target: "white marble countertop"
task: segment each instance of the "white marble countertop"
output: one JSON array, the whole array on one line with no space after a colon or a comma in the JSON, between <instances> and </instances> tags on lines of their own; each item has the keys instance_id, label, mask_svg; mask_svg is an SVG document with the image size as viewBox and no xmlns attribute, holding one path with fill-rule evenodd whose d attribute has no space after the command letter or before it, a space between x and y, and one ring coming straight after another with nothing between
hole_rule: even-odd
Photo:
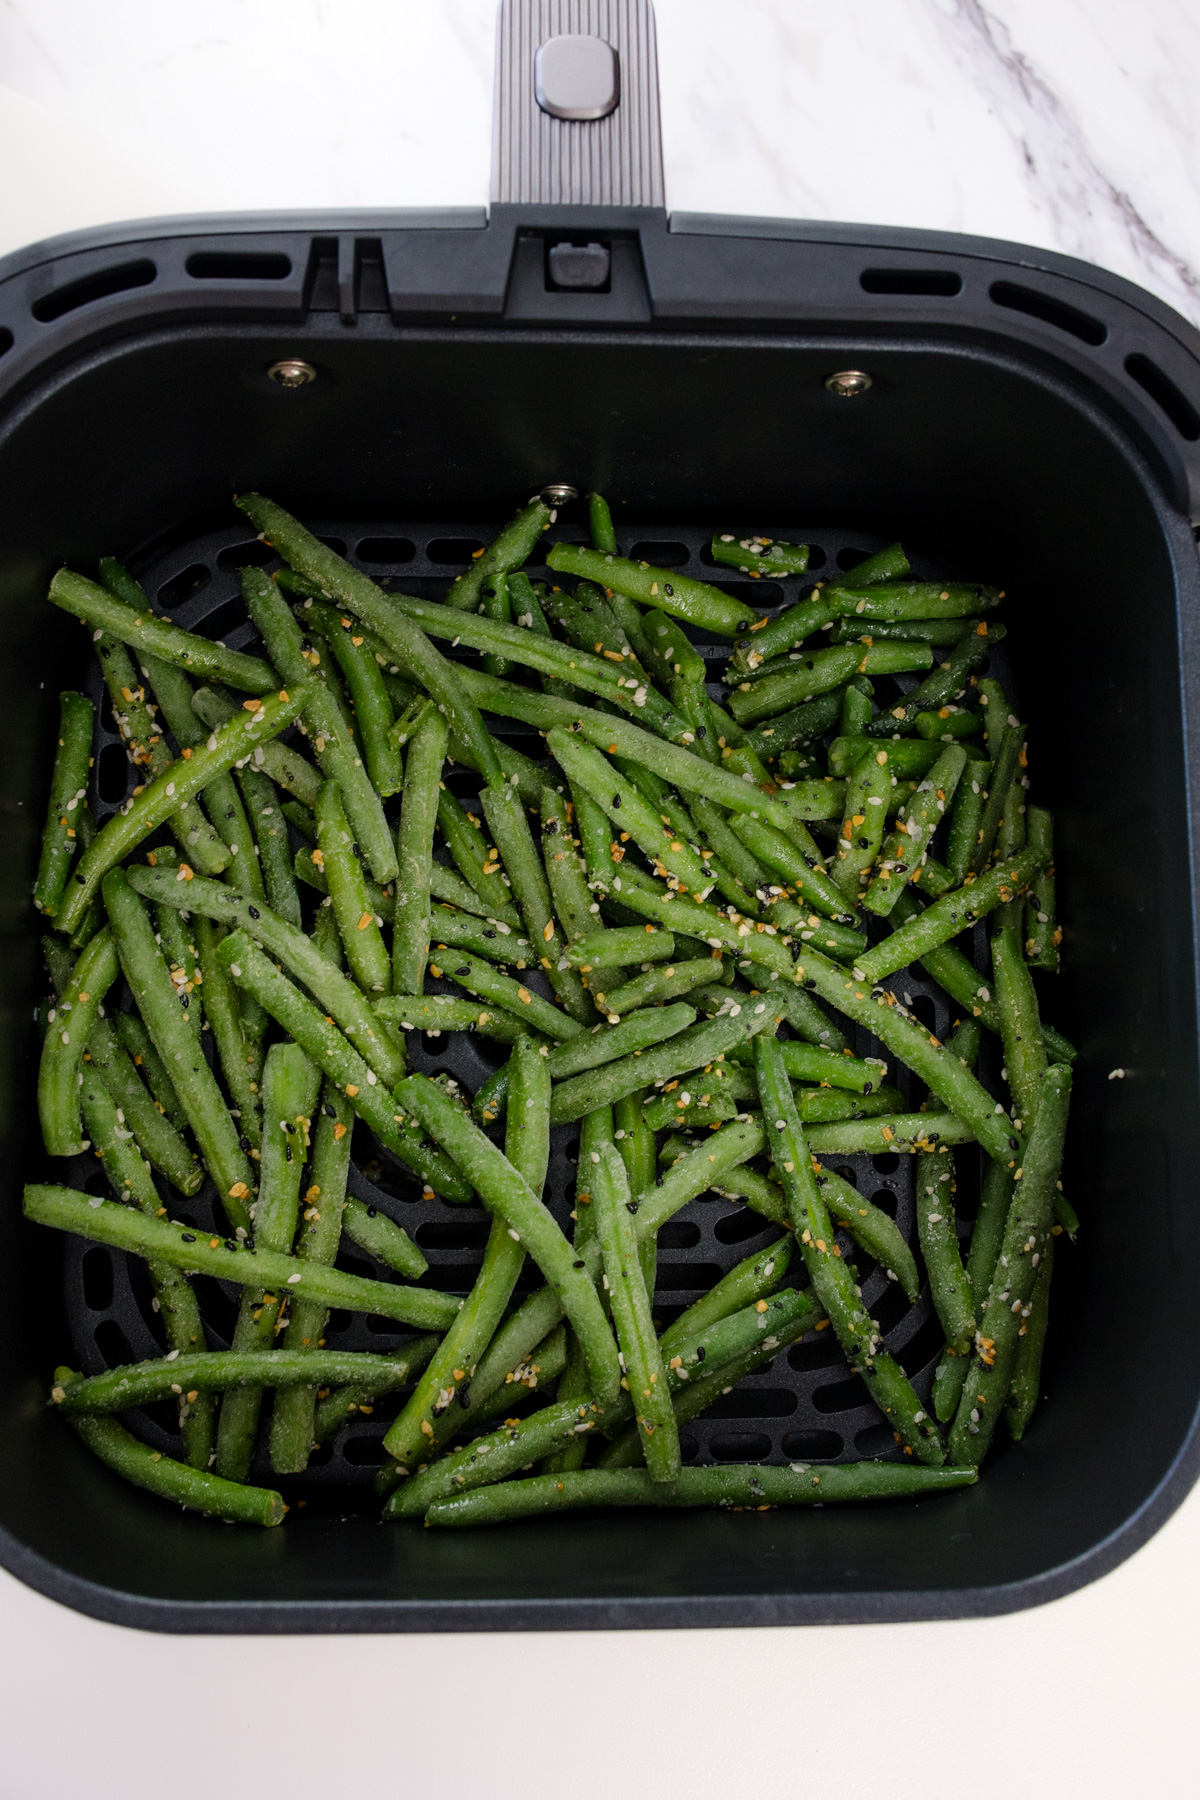
<instances>
[{"instance_id":1,"label":"white marble countertop","mask_svg":"<svg viewBox=\"0 0 1200 1800\"><path fill-rule=\"evenodd\" d=\"M98 1624L63 1610L0 1573L0 1795L3 1800L141 1800L168 1788L177 1799L287 1785L455 1800L476 1782L495 1795L714 1797L730 1785L838 1800L870 1784L892 1800L1088 1799L1191 1792L1190 1724L1200 1672L1200 1491L1140 1552L1100 1582L1036 1612L977 1622L727 1632L260 1639L164 1638ZM657 0L667 198L672 208L924 226L1022 240L1090 259L1147 286L1200 324L1200 10L1185 0L820 0ZM5 0L0 19L0 251L79 226L178 211L485 203L488 189L494 0ZM537 1758L524 1749L526 1722L537 1723Z\"/></svg>"}]
</instances>

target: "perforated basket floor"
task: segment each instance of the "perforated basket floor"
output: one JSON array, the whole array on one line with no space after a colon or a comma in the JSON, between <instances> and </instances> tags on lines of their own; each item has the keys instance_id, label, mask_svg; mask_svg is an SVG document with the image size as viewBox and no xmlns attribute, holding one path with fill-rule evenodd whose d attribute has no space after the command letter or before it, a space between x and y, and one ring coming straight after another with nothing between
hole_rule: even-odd
<instances>
[{"instance_id":1,"label":"perforated basket floor","mask_svg":"<svg viewBox=\"0 0 1200 1800\"><path fill-rule=\"evenodd\" d=\"M810 1334L780 1353L771 1365L741 1381L681 1434L684 1461L846 1461L899 1453L890 1429L828 1331ZM75 1366L89 1374L166 1350L142 1261L70 1237L65 1249L65 1292ZM276 567L274 555L236 522L155 553L134 570L159 610L186 628L244 649L258 640L240 599L237 570L250 562ZM355 1136L349 1191L402 1223L431 1265L421 1284L465 1295L479 1270L489 1223L483 1208L429 1200L360 1123ZM779 1230L741 1204L708 1193L680 1211L660 1232L655 1314L665 1326L740 1260L779 1237ZM323 538L383 585L436 599L496 527L457 521L421 524L323 522L315 527ZM765 609L791 600L817 570L851 567L884 541L868 534L780 524L773 535L813 546L809 577L754 581L713 567L707 529L660 525L619 530L621 552L709 580ZM883 1328L885 1344L926 1399L943 1339L925 1287L911 1306L901 1288L842 1234L838 1242L858 1267L864 1303ZM369 1483L384 1458L380 1441L399 1404L394 1397L344 1426L333 1442L315 1451L307 1474L281 1483L288 1489L311 1490L315 1504L337 1505L341 1488L358 1488L345 1503L373 1506ZM913 1157L889 1154L831 1158L829 1164L893 1218L914 1246ZM472 1094L507 1051L462 1033L437 1038L410 1032L405 1041L413 1070L450 1071ZM96 668L90 689L99 714L91 802L101 823L125 800L134 780ZM333 1312L325 1335L329 1348L387 1351L410 1335L383 1319ZM545 1201L569 1233L579 1126L554 1129ZM960 1011L929 978L915 971L894 984L906 1003L939 1038L947 1035ZM228 1347L238 1304L234 1287L201 1277L195 1281L211 1349ZM179 1450L174 1407L162 1403L122 1415L131 1431L169 1454ZM957 1152L958 1214L966 1236L977 1204L980 1154L971 1145ZM211 1181L193 1200L166 1195L172 1215L206 1230L223 1227ZM100 1195L108 1190L97 1160L84 1154L65 1171L68 1183ZM530 728L488 717L495 733L540 761L545 747ZM345 1246L337 1264L355 1274L391 1277L355 1246ZM716 672L729 654L728 642L691 635ZM926 1091L890 1059L907 1106L920 1105ZM446 781L464 800L478 792L478 776L459 768ZM985 1036L980 1078L995 1086L999 1050ZM857 1055L880 1055L878 1040L853 1027L847 1031ZM909 550L918 577L942 578L950 572ZM563 519L551 539L586 541L577 523ZM274 1481L261 1436L253 1478ZM516 1297L541 1284L537 1269L527 1263ZM541 972L526 972L524 980L550 995ZM996 670L1013 693L1006 662Z\"/></svg>"}]
</instances>

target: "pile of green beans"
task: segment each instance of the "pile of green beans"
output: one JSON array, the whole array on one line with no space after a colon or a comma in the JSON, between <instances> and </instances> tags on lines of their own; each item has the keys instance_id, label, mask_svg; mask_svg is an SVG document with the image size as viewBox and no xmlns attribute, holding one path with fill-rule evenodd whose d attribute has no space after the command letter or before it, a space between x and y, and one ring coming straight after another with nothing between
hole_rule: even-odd
<instances>
[{"instance_id":1,"label":"pile of green beans","mask_svg":"<svg viewBox=\"0 0 1200 1800\"><path fill-rule=\"evenodd\" d=\"M89 1377L57 1368L49 1400L109 1469L173 1503L230 1521L276 1526L316 1447L377 1402L389 1418L377 1486L388 1518L459 1528L599 1506L758 1507L911 1497L969 1485L1001 1421L1020 1440L1035 1411L1056 1239L1079 1224L1060 1177L1074 1049L1042 1016L1039 985L1059 967L1052 814L1028 805L1028 731L986 659L1005 634L993 587L917 579L897 543L841 575L809 582L810 546L716 531L714 565L797 584L773 617L711 584L623 558L604 497L588 495L591 546L555 541L553 506L532 498L438 602L382 590L270 499L245 493L236 502L279 562L242 571L262 657L227 650L162 618L119 562L54 576L48 598L88 628L131 769L131 798L98 827L92 808L93 701L63 693L35 891L49 979L36 1101L47 1158L99 1158L110 1198L52 1177L25 1190L28 1218L144 1259L165 1341L163 1356ZM895 1456L837 1465L687 1467L686 1424L797 1337L827 1329L893 1429ZM465 1296L426 1287L427 1259L399 1221L347 1191L356 1137L426 1198L482 1205L491 1222L481 1270ZM683 1312L655 1305L658 1232L707 1191L747 1205L775 1235ZM937 1315L945 1342L932 1382L909 1378L863 1297L862 1255ZM915 1242L828 1163L882 1151L915 1157ZM419 1034L477 1033L504 1058L477 1091L412 1071L406 1046ZM376 1314L413 1334L386 1356L326 1347L329 1309ZM173 1398L179 1407L180 1454L150 1452L114 1415ZM229 1350L209 1350L194 1277L231 1283L240 1298ZM580 1132L570 1216L546 1198L552 1129ZM906 990L932 978L949 998L955 1031L940 1043ZM532 726L545 742L541 763L506 746L494 721ZM730 639L724 694L688 632ZM956 1209L968 1156L985 1170L974 1228ZM181 1209L209 1178L217 1224L204 1232ZM338 1265L352 1247L373 1257L383 1279Z\"/></svg>"}]
</instances>

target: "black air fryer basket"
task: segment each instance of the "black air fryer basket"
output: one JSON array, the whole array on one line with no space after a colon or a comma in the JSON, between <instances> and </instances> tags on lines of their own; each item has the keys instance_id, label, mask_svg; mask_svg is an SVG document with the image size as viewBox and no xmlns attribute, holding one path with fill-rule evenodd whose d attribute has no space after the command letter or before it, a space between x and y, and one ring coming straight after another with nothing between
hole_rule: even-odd
<instances>
[{"instance_id":1,"label":"black air fryer basket","mask_svg":"<svg viewBox=\"0 0 1200 1800\"><path fill-rule=\"evenodd\" d=\"M39 1590L96 1617L184 1632L662 1626L955 1617L1020 1608L1072 1590L1128 1556L1182 1499L1196 1474L1200 1344L1186 1326L1200 1281L1192 773L1200 767L1200 586L1192 523L1200 517L1200 336L1161 302L1101 270L1038 250L945 234L666 213L663 198L652 15L647 0L505 0L500 23L493 203L491 210L193 219L112 228L33 247L0 263L0 599L4 645L2 935L0 1561ZM163 612L190 628L245 643L236 569L266 554L229 504L242 487L275 496L376 578L432 598L528 493L558 482L607 494L622 550L711 579L706 532L759 529L814 545L813 567L842 567L900 535L921 574L974 576L1005 587L1011 658L1001 671L1029 719L1037 797L1055 809L1065 961L1049 1014L1080 1046L1067 1178L1084 1230L1061 1262L1041 1408L1021 1445L996 1450L976 1488L917 1503L748 1514L618 1514L466 1533L381 1524L371 1491L384 1417L353 1423L299 1486L282 1531L236 1530L175 1511L112 1477L45 1408L49 1371L67 1354L87 1371L160 1351L139 1265L21 1221L21 1183L44 1172L33 1103L41 956L30 899L60 687L88 681L78 628L43 599L53 569L122 554ZM689 1428L691 1458L849 1459L890 1449L890 1434L834 1350L807 1339ZM710 1194L663 1232L658 1305L680 1307L754 1247L759 1220ZM371 1159L357 1160L354 1190L400 1217L428 1252L433 1283L465 1292L482 1254L483 1212L420 1199ZM877 1272L865 1290L905 1368L928 1381L941 1342L926 1299L909 1309ZM844 1159L858 1185L912 1227L911 1159ZM103 816L124 798L128 774L110 723L99 732L92 802ZM473 1089L487 1067L472 1039L439 1056L428 1039L414 1066L454 1069ZM575 1128L556 1133L547 1199L566 1217ZM388 1348L383 1322L333 1315L330 1344ZM931 983L913 983L913 1008L941 1033L949 1003ZM127 1416L138 1434L169 1450L168 1420L152 1409ZM213 1285L206 1304L215 1345L232 1302ZM793 595L762 581L752 597L769 606ZM582 540L582 516L566 509L558 533ZM96 1182L84 1158L66 1180ZM620 99L605 113L606 67Z\"/></svg>"}]
</instances>

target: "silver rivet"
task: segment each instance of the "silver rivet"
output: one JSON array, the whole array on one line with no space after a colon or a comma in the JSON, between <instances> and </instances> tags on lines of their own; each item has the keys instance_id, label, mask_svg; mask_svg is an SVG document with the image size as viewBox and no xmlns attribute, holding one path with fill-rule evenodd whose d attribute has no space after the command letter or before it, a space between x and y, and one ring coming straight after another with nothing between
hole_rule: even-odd
<instances>
[{"instance_id":1,"label":"silver rivet","mask_svg":"<svg viewBox=\"0 0 1200 1800\"><path fill-rule=\"evenodd\" d=\"M541 490L540 497L547 505L554 507L566 504L578 498L580 490L568 484L562 483L553 483L546 486Z\"/></svg>"},{"instance_id":2,"label":"silver rivet","mask_svg":"<svg viewBox=\"0 0 1200 1800\"><path fill-rule=\"evenodd\" d=\"M316 379L316 369L308 362L294 358L287 358L271 364L267 370L268 378L286 388L298 388L308 384Z\"/></svg>"},{"instance_id":3,"label":"silver rivet","mask_svg":"<svg viewBox=\"0 0 1200 1800\"><path fill-rule=\"evenodd\" d=\"M841 398L854 398L868 391L872 385L872 378L866 373L860 370L844 370L826 377L825 386L830 392Z\"/></svg>"}]
</instances>

